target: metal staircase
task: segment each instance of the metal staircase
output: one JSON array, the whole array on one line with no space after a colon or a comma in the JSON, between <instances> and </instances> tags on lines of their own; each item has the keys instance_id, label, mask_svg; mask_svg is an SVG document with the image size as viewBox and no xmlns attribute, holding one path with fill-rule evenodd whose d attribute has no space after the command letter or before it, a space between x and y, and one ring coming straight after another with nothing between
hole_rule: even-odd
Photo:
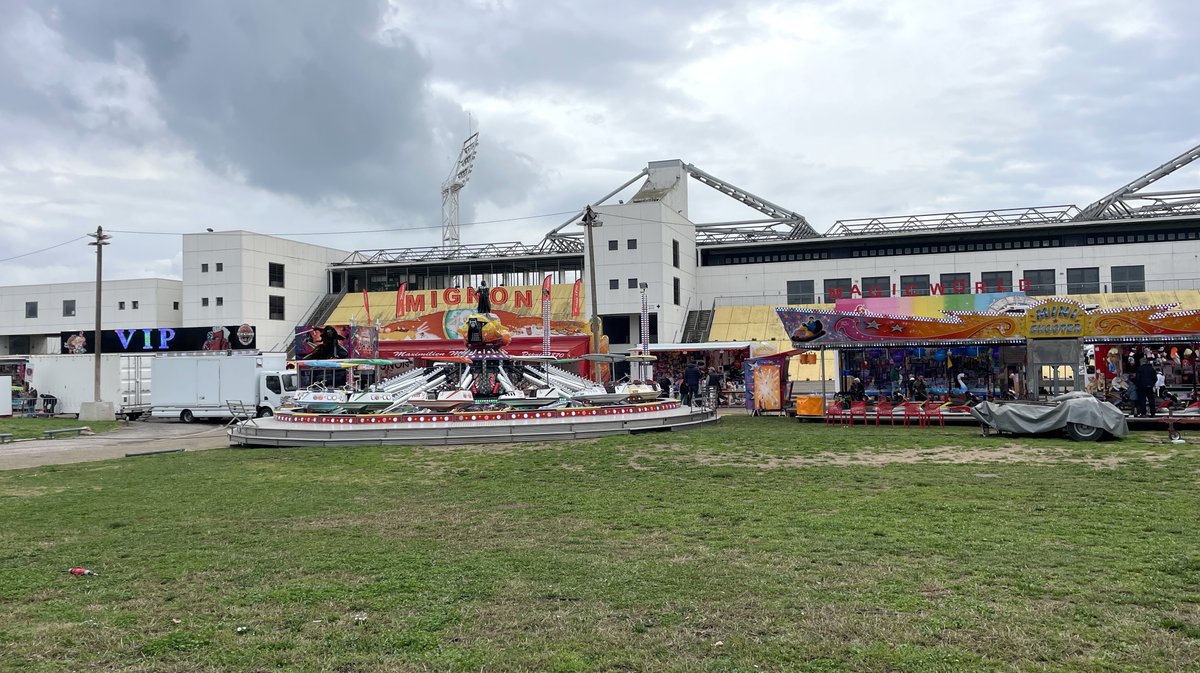
<instances>
[{"instance_id":1,"label":"metal staircase","mask_svg":"<svg viewBox=\"0 0 1200 673\"><path fill-rule=\"evenodd\" d=\"M344 289L341 293L329 293L316 300L302 321L298 323L296 327L322 326L329 318L347 293ZM276 352L294 353L295 328L288 336L276 350Z\"/></svg>"},{"instance_id":2,"label":"metal staircase","mask_svg":"<svg viewBox=\"0 0 1200 673\"><path fill-rule=\"evenodd\" d=\"M707 341L712 324L714 311L713 309L700 309L689 311L682 334L682 339L683 343L699 343Z\"/></svg>"}]
</instances>

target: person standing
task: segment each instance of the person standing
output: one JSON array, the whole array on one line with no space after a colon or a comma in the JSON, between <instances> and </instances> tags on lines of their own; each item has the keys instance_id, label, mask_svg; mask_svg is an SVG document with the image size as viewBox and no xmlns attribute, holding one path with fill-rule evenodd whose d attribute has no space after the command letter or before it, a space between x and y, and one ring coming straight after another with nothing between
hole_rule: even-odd
<instances>
[{"instance_id":1,"label":"person standing","mask_svg":"<svg viewBox=\"0 0 1200 673\"><path fill-rule=\"evenodd\" d=\"M672 386L672 377L665 370L659 381L660 391L664 397L670 397Z\"/></svg>"},{"instance_id":2,"label":"person standing","mask_svg":"<svg viewBox=\"0 0 1200 673\"><path fill-rule=\"evenodd\" d=\"M683 376L683 383L681 387L681 396L684 404L693 405L695 395L698 391L701 379L701 372L695 362L689 362L685 368Z\"/></svg>"},{"instance_id":3,"label":"person standing","mask_svg":"<svg viewBox=\"0 0 1200 673\"><path fill-rule=\"evenodd\" d=\"M1143 417L1148 415L1152 417L1156 415L1155 404L1155 386L1158 374L1148 360L1142 359L1136 371L1135 379L1137 391L1136 410L1136 415Z\"/></svg>"}]
</instances>

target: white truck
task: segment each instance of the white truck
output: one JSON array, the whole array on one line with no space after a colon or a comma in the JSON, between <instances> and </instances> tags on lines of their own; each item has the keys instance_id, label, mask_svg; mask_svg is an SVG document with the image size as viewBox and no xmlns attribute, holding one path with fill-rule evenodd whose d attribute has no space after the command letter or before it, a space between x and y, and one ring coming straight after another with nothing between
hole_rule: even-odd
<instances>
[{"instance_id":1,"label":"white truck","mask_svg":"<svg viewBox=\"0 0 1200 673\"><path fill-rule=\"evenodd\" d=\"M57 401L54 407L54 414L79 414L81 403L94 401L95 355L80 355L50 354L21 356L27 367L26 379L43 396L53 396ZM133 420L150 409L151 377L149 355L101 354L100 379L100 400L112 403L117 416ZM45 401L39 398L38 409L41 410Z\"/></svg>"},{"instance_id":2,"label":"white truck","mask_svg":"<svg viewBox=\"0 0 1200 673\"><path fill-rule=\"evenodd\" d=\"M232 418L228 401L238 401L259 417L271 415L294 398L296 389L296 373L286 370L287 356L281 353L233 352L162 354L152 357L152 417L177 418L188 424L198 418Z\"/></svg>"}]
</instances>

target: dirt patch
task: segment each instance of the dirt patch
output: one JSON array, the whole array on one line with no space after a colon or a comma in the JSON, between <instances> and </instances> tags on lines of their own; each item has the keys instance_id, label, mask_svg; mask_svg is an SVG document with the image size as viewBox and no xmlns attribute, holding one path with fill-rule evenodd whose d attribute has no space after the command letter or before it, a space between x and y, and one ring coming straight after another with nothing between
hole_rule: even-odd
<instances>
[{"instance_id":1,"label":"dirt patch","mask_svg":"<svg viewBox=\"0 0 1200 673\"><path fill-rule=\"evenodd\" d=\"M1112 469L1139 460L1152 463L1162 463L1176 457L1176 451L1163 453L1149 452L1125 455L1083 456L1064 449L1031 447L1018 444L1010 444L993 448L967 448L951 446L893 451L877 450L838 453L830 452L792 456L766 456L759 454L690 453L678 446L664 447L661 453L639 452L629 458L629 467L641 471L654 469L649 463L657 460L694 461L704 465L716 467L743 467L768 470L772 469L814 467L879 467L897 464L1080 464L1097 469Z\"/></svg>"},{"instance_id":2,"label":"dirt patch","mask_svg":"<svg viewBox=\"0 0 1200 673\"><path fill-rule=\"evenodd\" d=\"M36 497L60 493L65 491L66 487L9 487L0 487L0 497Z\"/></svg>"}]
</instances>

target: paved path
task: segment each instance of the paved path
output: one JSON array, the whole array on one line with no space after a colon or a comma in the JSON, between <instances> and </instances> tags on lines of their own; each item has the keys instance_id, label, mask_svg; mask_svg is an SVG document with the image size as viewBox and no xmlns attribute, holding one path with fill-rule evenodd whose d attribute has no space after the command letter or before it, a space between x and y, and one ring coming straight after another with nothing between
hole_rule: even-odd
<instances>
[{"instance_id":1,"label":"paved path","mask_svg":"<svg viewBox=\"0 0 1200 673\"><path fill-rule=\"evenodd\" d=\"M25 468L45 465L84 462L122 457L127 453L182 448L189 451L229 447L229 442L223 426L218 423L186 424L174 421L151 420L134 422L116 430L95 435L43 440L22 440L0 445L0 470Z\"/></svg>"}]
</instances>

